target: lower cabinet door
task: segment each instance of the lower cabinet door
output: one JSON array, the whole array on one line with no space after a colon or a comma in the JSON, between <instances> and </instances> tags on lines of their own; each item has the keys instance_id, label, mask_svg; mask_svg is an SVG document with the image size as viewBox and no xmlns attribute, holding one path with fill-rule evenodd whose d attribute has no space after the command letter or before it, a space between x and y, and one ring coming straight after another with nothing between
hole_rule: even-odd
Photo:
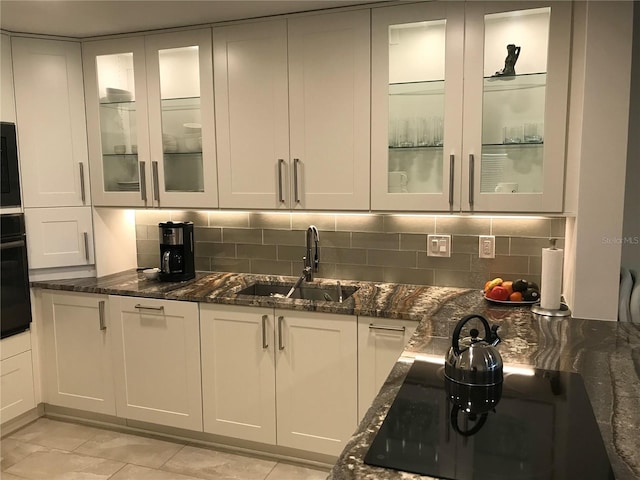
<instances>
[{"instance_id":1,"label":"lower cabinet door","mask_svg":"<svg viewBox=\"0 0 640 480\"><path fill-rule=\"evenodd\" d=\"M357 317L343 315L276 310L276 349L277 435L279 445L331 455L339 455L357 426Z\"/></svg>"},{"instance_id":2,"label":"lower cabinet door","mask_svg":"<svg viewBox=\"0 0 640 480\"><path fill-rule=\"evenodd\" d=\"M276 417L273 309L222 305L200 304L203 405L204 432L271 444L276 444Z\"/></svg>"},{"instance_id":3,"label":"lower cabinet door","mask_svg":"<svg viewBox=\"0 0 640 480\"><path fill-rule=\"evenodd\" d=\"M107 296L84 293L64 293L44 290L42 294L44 364L45 399L48 403L56 405L112 415L116 414L111 352L111 327L108 316L109 305Z\"/></svg>"},{"instance_id":4,"label":"lower cabinet door","mask_svg":"<svg viewBox=\"0 0 640 480\"><path fill-rule=\"evenodd\" d=\"M29 350L2 360L0 363L0 423L6 422L34 408L35 404L31 350Z\"/></svg>"},{"instance_id":5,"label":"lower cabinet door","mask_svg":"<svg viewBox=\"0 0 640 480\"><path fill-rule=\"evenodd\" d=\"M358 418L361 420L385 381L394 365L402 353L407 343L416 329L418 322L407 320L358 317L358 399L359 407Z\"/></svg>"},{"instance_id":6,"label":"lower cabinet door","mask_svg":"<svg viewBox=\"0 0 640 480\"><path fill-rule=\"evenodd\" d=\"M114 362L117 412L120 417L191 430L202 431L202 408L198 304L192 302L172 301L133 297L109 296L111 322L113 326Z\"/></svg>"}]
</instances>

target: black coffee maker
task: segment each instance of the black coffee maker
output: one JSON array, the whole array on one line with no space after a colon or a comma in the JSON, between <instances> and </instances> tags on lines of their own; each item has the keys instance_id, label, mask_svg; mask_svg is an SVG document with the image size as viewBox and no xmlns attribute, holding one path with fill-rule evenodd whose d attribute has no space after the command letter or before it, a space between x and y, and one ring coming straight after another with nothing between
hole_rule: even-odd
<instances>
[{"instance_id":1,"label":"black coffee maker","mask_svg":"<svg viewBox=\"0 0 640 480\"><path fill-rule=\"evenodd\" d=\"M159 224L160 258L160 280L165 281L182 281L191 279L195 277L194 252L194 231L192 222L164 222Z\"/></svg>"}]
</instances>

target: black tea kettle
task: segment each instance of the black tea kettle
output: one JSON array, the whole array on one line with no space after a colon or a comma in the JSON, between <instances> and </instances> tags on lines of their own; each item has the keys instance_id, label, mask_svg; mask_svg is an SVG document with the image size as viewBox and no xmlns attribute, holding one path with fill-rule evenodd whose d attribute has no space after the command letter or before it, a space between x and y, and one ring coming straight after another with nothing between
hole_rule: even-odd
<instances>
[{"instance_id":1,"label":"black tea kettle","mask_svg":"<svg viewBox=\"0 0 640 480\"><path fill-rule=\"evenodd\" d=\"M448 379L461 384L476 386L486 386L495 385L503 381L503 362L500 354L495 347L501 341L496 332L499 326L490 327L488 322L482 315L472 314L464 317L459 321L455 328L452 339L452 345L445 358L445 375ZM460 336L463 326L474 318L478 319L482 322L485 331L484 338L479 337L479 331L475 328L470 331L471 336L462 340L466 346L460 347Z\"/></svg>"}]
</instances>

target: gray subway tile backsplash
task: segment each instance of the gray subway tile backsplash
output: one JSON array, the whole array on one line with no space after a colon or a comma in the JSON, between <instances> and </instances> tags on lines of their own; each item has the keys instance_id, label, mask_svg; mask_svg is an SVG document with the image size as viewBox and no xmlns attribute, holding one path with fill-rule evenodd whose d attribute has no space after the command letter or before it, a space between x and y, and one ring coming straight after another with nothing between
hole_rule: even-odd
<instances>
[{"instance_id":1,"label":"gray subway tile backsplash","mask_svg":"<svg viewBox=\"0 0 640 480\"><path fill-rule=\"evenodd\" d=\"M510 279L523 278L539 283L540 277L542 248L547 246L549 235L559 239L558 248L564 245L564 218L502 218L380 214L356 215L313 213L186 211L136 211L137 258L139 267L159 267L158 222L188 220L195 222L196 269L204 271L220 271L297 276L301 272L305 250L305 230L312 223L320 230L320 270L317 277L370 281L481 288L485 281L496 276ZM427 257L426 252L426 235L435 233L452 235L452 257ZM478 259L478 238L480 234L496 235L496 259Z\"/></svg>"}]
</instances>

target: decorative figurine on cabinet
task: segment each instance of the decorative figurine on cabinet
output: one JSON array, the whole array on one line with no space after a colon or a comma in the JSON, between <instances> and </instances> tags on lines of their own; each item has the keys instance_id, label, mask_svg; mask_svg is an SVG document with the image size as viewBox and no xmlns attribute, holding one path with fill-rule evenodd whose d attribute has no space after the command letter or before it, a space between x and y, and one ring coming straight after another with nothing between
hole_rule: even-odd
<instances>
[{"instance_id":1,"label":"decorative figurine on cabinet","mask_svg":"<svg viewBox=\"0 0 640 480\"><path fill-rule=\"evenodd\" d=\"M508 54L505 60L505 64L503 69L495 73L492 77L511 77L516 75L515 70L515 65L519 56L521 49L521 47L514 44L508 44L506 48L507 48Z\"/></svg>"}]
</instances>

